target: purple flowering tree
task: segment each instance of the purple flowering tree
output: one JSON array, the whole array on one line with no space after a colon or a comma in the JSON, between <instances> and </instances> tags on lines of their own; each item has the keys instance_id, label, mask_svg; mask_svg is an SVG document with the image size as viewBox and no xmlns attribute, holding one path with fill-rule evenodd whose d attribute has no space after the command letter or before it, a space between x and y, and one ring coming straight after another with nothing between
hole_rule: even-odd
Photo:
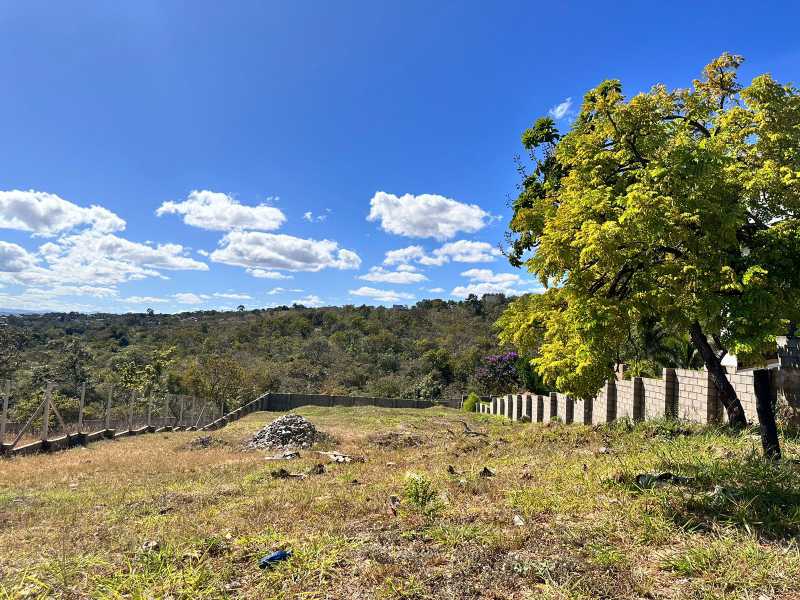
<instances>
[{"instance_id":1,"label":"purple flowering tree","mask_svg":"<svg viewBox=\"0 0 800 600\"><path fill-rule=\"evenodd\" d=\"M486 356L476 370L475 375L476 382L489 394L497 394L508 393L520 384L519 374L517 366L519 358L518 353L512 351L497 355Z\"/></svg>"}]
</instances>

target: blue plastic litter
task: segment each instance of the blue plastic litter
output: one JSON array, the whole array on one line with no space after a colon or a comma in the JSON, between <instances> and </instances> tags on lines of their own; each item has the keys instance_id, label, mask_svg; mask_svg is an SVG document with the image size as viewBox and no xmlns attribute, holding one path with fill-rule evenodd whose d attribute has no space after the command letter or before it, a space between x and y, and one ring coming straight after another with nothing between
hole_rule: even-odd
<instances>
[{"instance_id":1,"label":"blue plastic litter","mask_svg":"<svg viewBox=\"0 0 800 600\"><path fill-rule=\"evenodd\" d=\"M292 554L291 550L279 550L261 558L259 562L259 567L262 569L269 568L273 568L275 564L281 561L288 559Z\"/></svg>"}]
</instances>

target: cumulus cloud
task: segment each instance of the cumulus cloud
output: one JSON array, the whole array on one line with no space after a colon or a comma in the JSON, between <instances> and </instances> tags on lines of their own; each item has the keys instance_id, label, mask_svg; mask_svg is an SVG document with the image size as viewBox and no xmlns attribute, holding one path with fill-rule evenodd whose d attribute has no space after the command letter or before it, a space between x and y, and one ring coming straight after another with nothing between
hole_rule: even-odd
<instances>
[{"instance_id":1,"label":"cumulus cloud","mask_svg":"<svg viewBox=\"0 0 800 600\"><path fill-rule=\"evenodd\" d=\"M560 120L564 118L570 111L572 106L572 100L570 96L562 102L553 107L549 111L549 113L552 118L556 120Z\"/></svg>"},{"instance_id":2,"label":"cumulus cloud","mask_svg":"<svg viewBox=\"0 0 800 600\"><path fill-rule=\"evenodd\" d=\"M323 306L324 302L320 297L312 294L299 298L292 301L292 304L296 304L305 306L310 307L318 307Z\"/></svg>"},{"instance_id":3,"label":"cumulus cloud","mask_svg":"<svg viewBox=\"0 0 800 600\"><path fill-rule=\"evenodd\" d=\"M485 242L481 242L465 240L459 240L459 241L448 243L433 251L434 256L431 260L430 264L439 264L450 261L465 263L490 262L494 261L501 254L500 250ZM420 262L426 264L424 257Z\"/></svg>"},{"instance_id":4,"label":"cumulus cloud","mask_svg":"<svg viewBox=\"0 0 800 600\"><path fill-rule=\"evenodd\" d=\"M399 265L398 270L407 269L412 261L427 266L439 266L451 262L472 263L491 262L501 255L500 251L487 242L482 242L466 240L458 240L458 241L446 243L429 254L424 251L421 246L411 246L386 252L384 261L384 265Z\"/></svg>"},{"instance_id":5,"label":"cumulus cloud","mask_svg":"<svg viewBox=\"0 0 800 600\"><path fill-rule=\"evenodd\" d=\"M31 269L36 268L37 258L22 247L16 244L0 241L0 272L16 273Z\"/></svg>"},{"instance_id":6,"label":"cumulus cloud","mask_svg":"<svg viewBox=\"0 0 800 600\"><path fill-rule=\"evenodd\" d=\"M438 287L434 287L436 288L430 288L425 291L427 291L431 293L441 293L445 291L444 288Z\"/></svg>"},{"instance_id":7,"label":"cumulus cloud","mask_svg":"<svg viewBox=\"0 0 800 600\"><path fill-rule=\"evenodd\" d=\"M17 257L14 262L0 258L0 280L27 286L61 286L66 280L74 285L90 285L111 286L127 281L156 277L164 278L161 270L209 270L206 264L185 256L185 249L179 244L167 244L151 246L130 241L112 234L106 234L91 230L87 230L78 234L60 237L57 242L48 242L40 247L37 256L25 251L21 247L9 248L4 245L0 250L3 256L12 254ZM27 265L24 269L14 269L21 264ZM26 253L25 258L20 254L20 250Z\"/></svg>"},{"instance_id":8,"label":"cumulus cloud","mask_svg":"<svg viewBox=\"0 0 800 600\"><path fill-rule=\"evenodd\" d=\"M164 202L156 211L156 215L175 214L183 215L184 224L208 230L224 231L239 230L254 230L269 231L278 229L287 219L281 210L263 203L255 206L243 205L228 194L204 190L194 190L181 202L170 201Z\"/></svg>"},{"instance_id":9,"label":"cumulus cloud","mask_svg":"<svg viewBox=\"0 0 800 600\"><path fill-rule=\"evenodd\" d=\"M366 297L382 302L398 302L402 300L409 300L414 299L414 295L409 293L399 292L393 290L381 289L365 286L359 288L354 290L349 290L349 294L353 296Z\"/></svg>"},{"instance_id":10,"label":"cumulus cloud","mask_svg":"<svg viewBox=\"0 0 800 600\"><path fill-rule=\"evenodd\" d=\"M460 273L469 280L468 284L454 287L450 295L457 297L464 297L473 294L479 297L485 294L501 293L507 295L517 295L537 290L525 288L526 282L519 275L512 273L496 273L488 269L482 269L474 268Z\"/></svg>"},{"instance_id":11,"label":"cumulus cloud","mask_svg":"<svg viewBox=\"0 0 800 600\"><path fill-rule=\"evenodd\" d=\"M274 287L266 293L269 295L277 295L287 293L300 293L304 291L303 289L289 289L281 287Z\"/></svg>"},{"instance_id":12,"label":"cumulus cloud","mask_svg":"<svg viewBox=\"0 0 800 600\"><path fill-rule=\"evenodd\" d=\"M363 275L358 278L366 281L399 284L405 284L416 283L427 280L427 277L421 273L416 272L412 265L402 265L395 271L390 271L378 266L370 268L369 272ZM411 266L411 270L407 269Z\"/></svg>"},{"instance_id":13,"label":"cumulus cloud","mask_svg":"<svg viewBox=\"0 0 800 600\"><path fill-rule=\"evenodd\" d=\"M362 261L355 252L345 249L340 249L335 241L306 239L282 234L272 234L260 232L233 231L225 235L220 242L220 247L211 253L211 260L220 263L254 269L270 270L307 271L316 272L326 268L347 269L357 269Z\"/></svg>"},{"instance_id":14,"label":"cumulus cloud","mask_svg":"<svg viewBox=\"0 0 800 600\"><path fill-rule=\"evenodd\" d=\"M422 247L418 245L414 245L399 249L387 251L385 254L384 264L389 265L406 264L412 261L420 259L426 255Z\"/></svg>"},{"instance_id":15,"label":"cumulus cloud","mask_svg":"<svg viewBox=\"0 0 800 600\"><path fill-rule=\"evenodd\" d=\"M471 281L499 284L518 284L521 280L519 275L511 273L495 273L489 269L481 269L473 268L461 273L462 276L467 278Z\"/></svg>"},{"instance_id":16,"label":"cumulus cloud","mask_svg":"<svg viewBox=\"0 0 800 600\"><path fill-rule=\"evenodd\" d=\"M280 280L291 279L294 277L292 275L288 275L275 271L269 271L257 268L253 269L250 268L246 269L247 273L254 277L258 278L276 280Z\"/></svg>"},{"instance_id":17,"label":"cumulus cloud","mask_svg":"<svg viewBox=\"0 0 800 600\"><path fill-rule=\"evenodd\" d=\"M253 300L252 296L247 294L235 293L226 293L216 292L211 295L216 298L235 300Z\"/></svg>"},{"instance_id":18,"label":"cumulus cloud","mask_svg":"<svg viewBox=\"0 0 800 600\"><path fill-rule=\"evenodd\" d=\"M129 296L131 297L123 298L124 302L135 304L151 304L166 303L169 301L165 298L150 296Z\"/></svg>"},{"instance_id":19,"label":"cumulus cloud","mask_svg":"<svg viewBox=\"0 0 800 600\"><path fill-rule=\"evenodd\" d=\"M485 227L491 219L491 215L475 204L467 204L435 194L423 194L416 196L409 194L398 196L379 191L370 199L370 212L366 220L372 222L379 221L383 231L409 237L432 238L442 241L453 237L460 232L473 233Z\"/></svg>"},{"instance_id":20,"label":"cumulus cloud","mask_svg":"<svg viewBox=\"0 0 800 600\"><path fill-rule=\"evenodd\" d=\"M177 293L172 296L179 304L192 305L197 305L201 304L206 300L210 299L210 296L203 294L198 294L185 292L183 293Z\"/></svg>"},{"instance_id":21,"label":"cumulus cloud","mask_svg":"<svg viewBox=\"0 0 800 600\"><path fill-rule=\"evenodd\" d=\"M126 225L125 221L104 207L93 205L87 208L79 206L54 194L32 190L12 190L8 191L0 191L0 228L25 231L40 236L54 236L85 225L97 231L107 233L124 230Z\"/></svg>"}]
</instances>

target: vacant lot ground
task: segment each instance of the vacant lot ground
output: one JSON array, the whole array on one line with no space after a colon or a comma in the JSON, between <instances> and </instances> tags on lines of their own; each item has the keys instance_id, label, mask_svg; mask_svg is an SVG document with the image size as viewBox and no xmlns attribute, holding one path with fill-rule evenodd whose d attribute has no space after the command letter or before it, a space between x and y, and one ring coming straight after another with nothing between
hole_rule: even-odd
<instances>
[{"instance_id":1,"label":"vacant lot ground","mask_svg":"<svg viewBox=\"0 0 800 600\"><path fill-rule=\"evenodd\" d=\"M798 443L786 442L784 466L767 466L754 456L758 438L667 423L596 428L516 423L444 409L308 408L297 410L334 438L320 448L366 457L366 463L330 464L314 475L314 466L329 459L308 450L294 461L266 462L264 452L241 452L241 441L278 415L260 412L212 435L221 442L206 448L188 446L198 433L171 433L101 443L57 454L0 461L0 598L515 598L744 598L756 600L800 598L800 476L797 465ZM291 559L266 572L258 569L258 558L282 547L294 551ZM666 482L636 475L666 471L681 477ZM307 477L276 479L270 473L281 468ZM462 422L487 435L466 436Z\"/></svg>"}]
</instances>

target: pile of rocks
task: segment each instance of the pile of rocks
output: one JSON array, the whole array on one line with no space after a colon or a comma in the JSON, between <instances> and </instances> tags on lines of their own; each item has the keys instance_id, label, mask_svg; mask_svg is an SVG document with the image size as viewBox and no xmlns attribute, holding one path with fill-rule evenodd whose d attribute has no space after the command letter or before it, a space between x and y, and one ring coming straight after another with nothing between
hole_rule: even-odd
<instances>
[{"instance_id":1,"label":"pile of rocks","mask_svg":"<svg viewBox=\"0 0 800 600\"><path fill-rule=\"evenodd\" d=\"M317 439L318 433L314 425L302 416L292 414L288 414L278 418L260 430L247 442L246 447L250 449L308 448L312 446Z\"/></svg>"}]
</instances>

